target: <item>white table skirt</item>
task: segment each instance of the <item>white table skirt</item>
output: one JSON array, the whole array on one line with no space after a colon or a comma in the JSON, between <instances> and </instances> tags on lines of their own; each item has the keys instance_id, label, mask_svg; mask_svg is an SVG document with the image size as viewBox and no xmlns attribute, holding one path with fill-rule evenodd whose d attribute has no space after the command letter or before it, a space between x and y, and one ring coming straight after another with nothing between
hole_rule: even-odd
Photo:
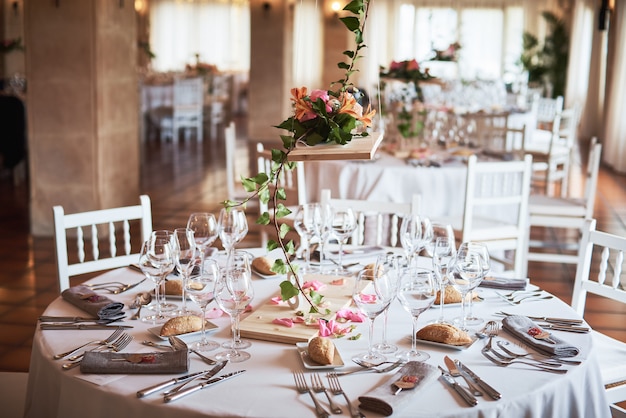
<instances>
[{"instance_id":1,"label":"white table skirt","mask_svg":"<svg viewBox=\"0 0 626 418\"><path fill-rule=\"evenodd\" d=\"M26 404L26 417L118 417L149 418L172 417L298 417L315 416L311 397L296 392L290 370L303 367L296 349L293 345L254 340L249 351L253 357L246 362L226 365L224 373L246 368L244 375L168 404L157 394L139 400L135 395L138 390L168 379L173 375L139 375L115 376L115 380L105 384L95 384L82 379L78 368L68 371L61 371L62 360L52 360L52 355L87 341L106 337L110 330L80 331L37 331L34 337ZM479 353L484 341L478 341L467 350L459 351L423 345L419 347L430 354L429 365L443 365L443 356L447 355L460 360L503 394L498 402L481 396L477 407L468 407L461 399L439 380L422 390L408 406L393 415L397 417L535 417L543 416L576 417L610 417L597 361L593 354L590 334L561 333L557 335L580 348L579 358L585 361L579 366L566 366L570 371L563 376L514 366L501 368L492 364ZM513 313L576 317L575 312L558 298L512 307L486 289L481 291L485 301L475 304L474 313L486 319L495 318L493 313L502 310ZM411 318L395 301L390 309L388 340L404 349L410 348ZM356 405L358 397L385 381L389 375L367 374L340 377L343 388ZM367 323L357 325L364 338L358 340L338 339L334 341L347 367L352 369L351 356L367 349ZM126 321L135 327L129 331L135 338L125 352L151 351L140 342L147 339L157 340L146 330L153 325L137 321ZM255 283L255 299L252 305L258 305L277 293L279 280L257 279ZM118 269L93 279L100 282L114 280L134 283L141 275L128 269ZM80 315L84 313L59 298L46 309L45 315ZM212 321L220 327L211 337L220 342L228 340L230 335L229 318L225 316ZM112 297L129 305L136 292L151 289L148 282L127 293ZM210 368L193 354L189 372ZM430 309L418 319L422 325L438 316L438 309ZM460 316L460 307L445 307L446 317L451 318ZM343 416L349 416L342 397L334 397L344 410ZM377 323L376 339L380 339L380 323ZM505 332L498 338L511 339ZM369 417L378 416L368 411L363 411ZM325 398L319 397L326 406ZM90 376L107 378L112 376Z\"/></svg>"}]
</instances>

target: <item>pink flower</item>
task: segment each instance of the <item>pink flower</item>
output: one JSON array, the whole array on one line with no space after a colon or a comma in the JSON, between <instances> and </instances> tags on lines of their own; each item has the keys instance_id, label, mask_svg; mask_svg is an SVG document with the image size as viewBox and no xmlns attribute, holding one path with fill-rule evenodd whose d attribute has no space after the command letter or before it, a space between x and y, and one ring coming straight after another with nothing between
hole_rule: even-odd
<instances>
[{"instance_id":1,"label":"pink flower","mask_svg":"<svg viewBox=\"0 0 626 418\"><path fill-rule=\"evenodd\" d=\"M286 301L284 301L283 302L282 297L278 296L271 298L271 300L272 304L281 305L286 304Z\"/></svg>"},{"instance_id":2,"label":"pink flower","mask_svg":"<svg viewBox=\"0 0 626 418\"><path fill-rule=\"evenodd\" d=\"M293 320L289 318L277 318L272 321L273 324L282 325L290 328L294 326Z\"/></svg>"},{"instance_id":3,"label":"pink flower","mask_svg":"<svg viewBox=\"0 0 626 418\"><path fill-rule=\"evenodd\" d=\"M375 303L377 299L376 295L372 294L362 294L364 295L360 295L360 298L361 302L366 303Z\"/></svg>"},{"instance_id":4,"label":"pink flower","mask_svg":"<svg viewBox=\"0 0 626 418\"><path fill-rule=\"evenodd\" d=\"M327 91L319 89L316 89L311 92L310 96L311 102L315 102L319 99L323 99L322 100L326 105L326 110L329 114L332 110L332 108L329 104L330 97Z\"/></svg>"},{"instance_id":5,"label":"pink flower","mask_svg":"<svg viewBox=\"0 0 626 418\"><path fill-rule=\"evenodd\" d=\"M206 312L205 318L213 319L221 317L224 313L222 310L215 308L214 308L209 311Z\"/></svg>"},{"instance_id":6,"label":"pink flower","mask_svg":"<svg viewBox=\"0 0 626 418\"><path fill-rule=\"evenodd\" d=\"M349 309L341 309L336 313L336 317L339 319L344 319L348 321L357 322L364 322L365 318L365 315L360 312L355 312Z\"/></svg>"},{"instance_id":7,"label":"pink flower","mask_svg":"<svg viewBox=\"0 0 626 418\"><path fill-rule=\"evenodd\" d=\"M319 281L308 281L303 284L303 289L311 288L312 289L316 291L319 291L325 288L326 286L325 284Z\"/></svg>"},{"instance_id":8,"label":"pink flower","mask_svg":"<svg viewBox=\"0 0 626 418\"><path fill-rule=\"evenodd\" d=\"M419 66L418 62L414 59L408 62L407 61L407 65L406 69L409 70L419 70Z\"/></svg>"},{"instance_id":9,"label":"pink flower","mask_svg":"<svg viewBox=\"0 0 626 418\"><path fill-rule=\"evenodd\" d=\"M319 319L318 321L319 331L319 335L323 337L327 337L333 335L337 329L338 327L335 321L331 320L327 321L323 319Z\"/></svg>"},{"instance_id":10,"label":"pink flower","mask_svg":"<svg viewBox=\"0 0 626 418\"><path fill-rule=\"evenodd\" d=\"M403 63L394 61L392 61L390 65L390 70L397 70L402 69L403 65Z\"/></svg>"}]
</instances>

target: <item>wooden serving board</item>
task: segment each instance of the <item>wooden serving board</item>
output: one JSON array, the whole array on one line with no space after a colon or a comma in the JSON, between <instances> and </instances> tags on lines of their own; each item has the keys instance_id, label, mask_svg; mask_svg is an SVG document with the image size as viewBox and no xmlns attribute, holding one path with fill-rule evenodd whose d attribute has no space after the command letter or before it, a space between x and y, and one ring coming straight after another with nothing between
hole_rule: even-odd
<instances>
[{"instance_id":1,"label":"wooden serving board","mask_svg":"<svg viewBox=\"0 0 626 418\"><path fill-rule=\"evenodd\" d=\"M274 304L271 300L267 300L244 319L240 323L240 333L242 337L289 344L294 344L300 342L306 342L318 334L318 327L298 323L291 328L271 322L276 318L296 318L296 311L287 304ZM316 280L327 285L318 292L325 296L323 300L330 303L327 308L334 313L341 309L349 306L352 300L351 296L354 284L354 278L343 277L344 281L342 285L335 285L329 284L334 280L341 279L342 277L312 274L305 276L304 282ZM310 308L305 300L305 305L299 308L308 313ZM277 297L280 291L277 285Z\"/></svg>"},{"instance_id":2,"label":"wooden serving board","mask_svg":"<svg viewBox=\"0 0 626 418\"><path fill-rule=\"evenodd\" d=\"M378 132L374 132L365 137L354 137L353 140L345 145L334 144L320 144L308 147L299 145L289 153L289 161L312 161L335 160L369 160L373 159L375 153L383 138L383 134Z\"/></svg>"}]
</instances>

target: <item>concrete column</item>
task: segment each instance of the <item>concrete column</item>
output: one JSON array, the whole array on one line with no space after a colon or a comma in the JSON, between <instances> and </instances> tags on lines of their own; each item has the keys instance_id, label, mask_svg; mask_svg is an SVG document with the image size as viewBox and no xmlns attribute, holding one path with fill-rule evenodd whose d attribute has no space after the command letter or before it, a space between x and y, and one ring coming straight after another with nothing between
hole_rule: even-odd
<instances>
[{"instance_id":1,"label":"concrete column","mask_svg":"<svg viewBox=\"0 0 626 418\"><path fill-rule=\"evenodd\" d=\"M138 127L138 98L136 65L137 57L135 12L132 0L31 0L25 3L25 20L26 68L28 83L27 102L29 167L31 186L31 227L33 235L49 235L53 232L52 206L62 204L69 213L138 203L140 171Z\"/></svg>"}]
</instances>

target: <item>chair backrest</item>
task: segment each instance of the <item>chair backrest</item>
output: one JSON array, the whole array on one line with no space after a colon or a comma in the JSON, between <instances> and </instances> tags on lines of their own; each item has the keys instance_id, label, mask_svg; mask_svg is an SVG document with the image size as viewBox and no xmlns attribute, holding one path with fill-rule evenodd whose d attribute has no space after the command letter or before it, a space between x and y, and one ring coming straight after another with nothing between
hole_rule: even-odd
<instances>
[{"instance_id":1,"label":"chair backrest","mask_svg":"<svg viewBox=\"0 0 626 418\"><path fill-rule=\"evenodd\" d=\"M461 241L481 241L486 242L490 252L494 249L515 249L515 258L512 264L516 274L525 274L526 265L525 260L528 217L528 202L532 169L532 156L525 155L523 160L498 162L479 162L474 154L468 161Z\"/></svg>"},{"instance_id":2,"label":"chair backrest","mask_svg":"<svg viewBox=\"0 0 626 418\"><path fill-rule=\"evenodd\" d=\"M592 219L595 205L595 199L596 195L598 178L601 160L602 145L597 142L597 138L593 137L590 142L590 146L589 155L587 163L586 177L585 182L583 200L585 201L586 209L585 219Z\"/></svg>"},{"instance_id":3,"label":"chair backrest","mask_svg":"<svg viewBox=\"0 0 626 418\"><path fill-rule=\"evenodd\" d=\"M174 109L193 111L202 111L204 96L204 86L203 79L200 77L185 78L177 77L174 81L173 103Z\"/></svg>"},{"instance_id":4,"label":"chair backrest","mask_svg":"<svg viewBox=\"0 0 626 418\"><path fill-rule=\"evenodd\" d=\"M548 98L542 97L538 99L537 116L537 120L538 124L547 123L551 123L556 115L560 113L563 109L563 96L559 96L556 98Z\"/></svg>"},{"instance_id":5,"label":"chair backrest","mask_svg":"<svg viewBox=\"0 0 626 418\"><path fill-rule=\"evenodd\" d=\"M152 220L150 198L146 195L140 195L140 205L99 210L65 215L63 206L53 206L55 240L57 260L57 267L60 291L67 289L70 285L69 278L77 275L126 266L138 262L140 246L149 238L152 228ZM74 257L68 255L68 235L76 238L76 253ZM102 253L99 233L106 237L108 248L103 248ZM138 221L140 228L138 233L131 231L131 221ZM131 232L136 241L131 242ZM91 257L86 249L91 247ZM118 234L121 234L121 242L118 242ZM116 225L122 227L120 231L116 229ZM90 236L89 240L85 239Z\"/></svg>"},{"instance_id":6,"label":"chair backrest","mask_svg":"<svg viewBox=\"0 0 626 418\"><path fill-rule=\"evenodd\" d=\"M626 238L605 232L596 231L596 219L590 219L585 222L578 257L578 262L572 298L572 306L579 315L584 315L586 300L589 293L605 297L626 304L626 292L620 283L623 269L624 255L626 248Z\"/></svg>"},{"instance_id":7,"label":"chair backrest","mask_svg":"<svg viewBox=\"0 0 626 418\"><path fill-rule=\"evenodd\" d=\"M323 205L328 205L332 208L352 208L357 217L357 227L351 238L351 244L363 245L370 236L374 238L373 240L368 240L368 244L379 245L385 245L395 247L400 245L398 235L401 224L402 217L406 215L419 214L421 203L421 196L416 194L412 195L410 203L385 202L381 202L361 200L332 198L330 189L322 189L320 203Z\"/></svg>"},{"instance_id":8,"label":"chair backrest","mask_svg":"<svg viewBox=\"0 0 626 418\"><path fill-rule=\"evenodd\" d=\"M572 147L577 143L577 131L580 118L580 109L577 105L573 107L565 109L560 113L560 122L558 131L560 140L563 146Z\"/></svg>"},{"instance_id":9,"label":"chair backrest","mask_svg":"<svg viewBox=\"0 0 626 418\"><path fill-rule=\"evenodd\" d=\"M228 195L228 200L237 201L244 199L247 195L242 188L238 188L237 185L240 181L240 176L237 169L236 158L236 126L234 121L231 121L224 129L226 164L226 179Z\"/></svg>"}]
</instances>

